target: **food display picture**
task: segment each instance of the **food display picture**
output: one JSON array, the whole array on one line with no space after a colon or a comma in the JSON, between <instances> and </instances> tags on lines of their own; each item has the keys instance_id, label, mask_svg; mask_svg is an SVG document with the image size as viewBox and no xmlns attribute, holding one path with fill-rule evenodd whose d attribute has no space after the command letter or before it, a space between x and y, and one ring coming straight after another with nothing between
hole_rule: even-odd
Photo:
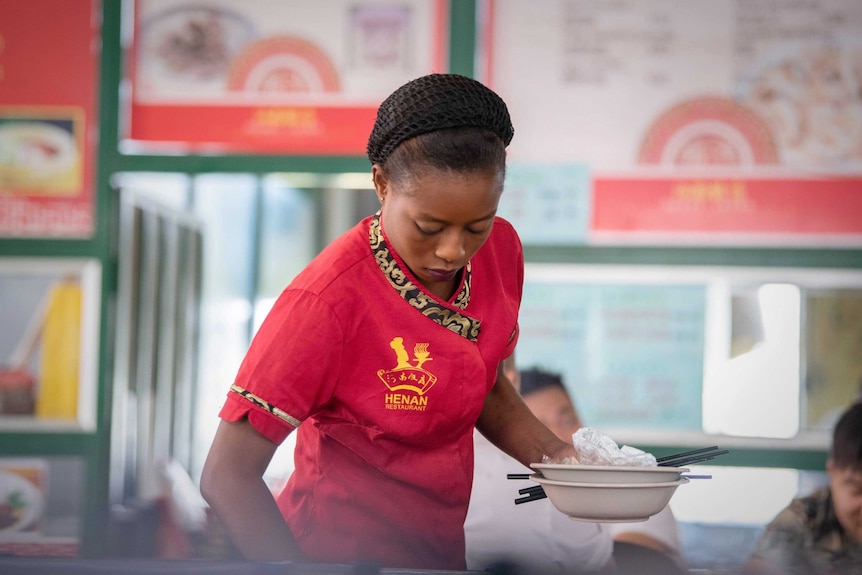
<instances>
[{"instance_id":1,"label":"food display picture","mask_svg":"<svg viewBox=\"0 0 862 575\"><path fill-rule=\"evenodd\" d=\"M0 458L0 540L8 538L8 534L40 532L43 526L46 496L48 485L47 465L39 459L14 459Z\"/></svg>"},{"instance_id":2,"label":"food display picture","mask_svg":"<svg viewBox=\"0 0 862 575\"><path fill-rule=\"evenodd\" d=\"M35 0L23 3L12 0L0 0L0 110L0 237L45 238L86 238L94 235L95 157L97 137L97 97L100 29L100 2L88 0Z\"/></svg>"},{"instance_id":3,"label":"food display picture","mask_svg":"<svg viewBox=\"0 0 862 575\"><path fill-rule=\"evenodd\" d=\"M512 222L530 236L531 213L572 214L567 221L558 221L540 237L543 243L730 245L812 245L857 246L862 244L862 195L862 49L859 39L862 16L853 0L834 0L775 3L769 0L576 2L556 0L532 7L513 0L493 0L487 3L486 65L481 75L506 99L520 134L510 150L512 161L539 169L566 167L584 174L577 187L589 190L574 211L568 204L573 197L545 193L547 182L539 182L527 193L537 205ZM579 237L571 237L568 229L583 229ZM582 213L592 214L584 230Z\"/></svg>"},{"instance_id":4,"label":"food display picture","mask_svg":"<svg viewBox=\"0 0 862 575\"><path fill-rule=\"evenodd\" d=\"M141 0L135 3L134 45L129 64L132 92L127 143L133 147L275 153L364 153L365 140L373 123L376 106L391 90L410 79L426 73L446 71L444 37L448 25L447 2L413 0L390 4L336 0L323 3L278 2L270 0L253 0L231 4L213 1Z\"/></svg>"}]
</instances>

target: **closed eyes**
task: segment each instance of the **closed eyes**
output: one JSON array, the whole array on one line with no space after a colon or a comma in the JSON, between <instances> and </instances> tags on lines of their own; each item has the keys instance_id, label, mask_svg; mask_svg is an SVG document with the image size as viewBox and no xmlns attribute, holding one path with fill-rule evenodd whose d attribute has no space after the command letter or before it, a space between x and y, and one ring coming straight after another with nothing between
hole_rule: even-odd
<instances>
[{"instance_id":1,"label":"closed eyes","mask_svg":"<svg viewBox=\"0 0 862 575\"><path fill-rule=\"evenodd\" d=\"M423 235L428 236L432 236L441 232L446 228L441 228L432 230L423 228L417 224L416 227L419 232ZM480 229L470 228L465 229L467 232L474 235L480 236L488 232L489 227L486 226Z\"/></svg>"}]
</instances>

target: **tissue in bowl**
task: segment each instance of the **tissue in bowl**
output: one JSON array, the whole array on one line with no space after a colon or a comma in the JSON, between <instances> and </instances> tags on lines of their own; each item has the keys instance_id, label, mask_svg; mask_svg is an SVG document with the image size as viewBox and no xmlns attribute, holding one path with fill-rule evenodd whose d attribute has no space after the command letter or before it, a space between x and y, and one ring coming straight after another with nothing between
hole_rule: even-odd
<instances>
[{"instance_id":1,"label":"tissue in bowl","mask_svg":"<svg viewBox=\"0 0 862 575\"><path fill-rule=\"evenodd\" d=\"M572 437L573 443L579 454L577 463L585 465L630 466L653 467L657 465L656 458L651 454L630 446L619 447L615 441L595 429L587 427L582 427L575 432Z\"/></svg>"},{"instance_id":2,"label":"tissue in bowl","mask_svg":"<svg viewBox=\"0 0 862 575\"><path fill-rule=\"evenodd\" d=\"M582 483L619 484L630 483L656 483L678 481L681 473L689 470L687 468L671 467L658 467L654 456L641 450L628 446L619 447L612 439L592 428L585 427L579 429L573 436L573 442L579 453L579 460L565 460L561 463L553 463L547 460L540 464L531 464L532 468L541 473L544 478L555 481Z\"/></svg>"}]
</instances>

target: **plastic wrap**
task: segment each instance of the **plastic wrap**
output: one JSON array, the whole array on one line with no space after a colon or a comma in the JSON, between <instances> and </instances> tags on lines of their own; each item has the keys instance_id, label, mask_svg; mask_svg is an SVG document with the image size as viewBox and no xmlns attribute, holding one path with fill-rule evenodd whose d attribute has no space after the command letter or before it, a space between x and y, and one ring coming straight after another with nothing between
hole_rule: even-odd
<instances>
[{"instance_id":1,"label":"plastic wrap","mask_svg":"<svg viewBox=\"0 0 862 575\"><path fill-rule=\"evenodd\" d=\"M625 445L621 447L611 438L592 428L582 426L572 437L574 446L578 450L579 456L577 460L571 458L557 463L591 465L635 466L652 467L657 466L656 458L651 454L630 446ZM546 463L551 461L542 461Z\"/></svg>"}]
</instances>

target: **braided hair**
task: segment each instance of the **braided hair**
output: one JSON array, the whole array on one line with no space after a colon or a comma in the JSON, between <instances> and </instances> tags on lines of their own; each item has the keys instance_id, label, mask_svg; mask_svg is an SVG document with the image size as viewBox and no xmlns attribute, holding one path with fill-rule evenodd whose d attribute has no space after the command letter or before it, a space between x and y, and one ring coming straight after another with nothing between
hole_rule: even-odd
<instances>
[{"instance_id":1,"label":"braided hair","mask_svg":"<svg viewBox=\"0 0 862 575\"><path fill-rule=\"evenodd\" d=\"M431 74L410 81L399 88L383 101L379 108L374 126L368 141L367 154L372 164L379 164L394 179L424 168L469 172L489 170L505 171L505 149L512 139L514 132L506 105L498 95L476 80L456 74Z\"/></svg>"}]
</instances>

